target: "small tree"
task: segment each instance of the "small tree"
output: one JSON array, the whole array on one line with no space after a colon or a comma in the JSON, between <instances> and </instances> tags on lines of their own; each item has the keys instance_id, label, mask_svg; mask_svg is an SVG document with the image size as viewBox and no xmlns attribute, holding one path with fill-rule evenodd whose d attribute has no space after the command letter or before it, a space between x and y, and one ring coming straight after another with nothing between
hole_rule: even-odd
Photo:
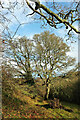
<instances>
[{"instance_id":1,"label":"small tree","mask_svg":"<svg viewBox=\"0 0 80 120\"><path fill-rule=\"evenodd\" d=\"M65 43L64 43L62 39L53 34L49 34L51 33L48 31L46 31L40 34L35 34L33 38L35 42L35 49L34 47L35 51L34 50L35 54L35 60L34 58L35 65L35 69L38 76L44 81L44 86L45 84L46 90L45 99L48 99L50 91L51 81L53 78L55 76L60 72L66 68L74 63L75 59L72 58L68 56L67 55L66 53L70 50L68 45Z\"/></svg>"}]
</instances>

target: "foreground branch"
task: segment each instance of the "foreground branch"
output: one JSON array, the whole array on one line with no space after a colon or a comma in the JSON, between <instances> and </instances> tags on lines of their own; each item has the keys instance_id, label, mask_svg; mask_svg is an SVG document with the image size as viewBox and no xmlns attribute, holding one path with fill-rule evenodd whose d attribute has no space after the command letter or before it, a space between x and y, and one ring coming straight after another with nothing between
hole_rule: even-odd
<instances>
[{"instance_id":1,"label":"foreground branch","mask_svg":"<svg viewBox=\"0 0 80 120\"><path fill-rule=\"evenodd\" d=\"M74 22L80 20L78 19L77 19L73 21L72 19L71 23L67 21L66 16L69 16L70 12L72 15L72 11L73 12L76 10L73 10L73 11L72 10L68 13L67 13L63 19L58 15L45 6L42 4L41 5L39 1L38 4L40 9L41 7L48 15L52 16L52 19L54 16L54 19L55 17L58 22L57 23L59 22L59 24L62 23L66 26L66 29L68 29L68 25L71 29L71 32L73 29L76 33L80 34L80 30L79 32L72 24ZM46 15L41 12L39 12L39 11L34 9L27 0L26 1L26 2L29 7L33 12L33 14L36 13L38 14L46 20L49 25L56 28L56 24L53 20L52 22L53 18L52 20L48 18L47 17ZM30 13L30 15L31 15L31 14Z\"/></svg>"}]
</instances>

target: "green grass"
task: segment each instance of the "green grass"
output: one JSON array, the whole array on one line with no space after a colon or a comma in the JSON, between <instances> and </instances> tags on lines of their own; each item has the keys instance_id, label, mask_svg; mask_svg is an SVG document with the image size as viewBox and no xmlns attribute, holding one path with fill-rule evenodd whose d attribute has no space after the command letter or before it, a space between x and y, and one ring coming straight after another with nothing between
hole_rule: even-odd
<instances>
[{"instance_id":1,"label":"green grass","mask_svg":"<svg viewBox=\"0 0 80 120\"><path fill-rule=\"evenodd\" d=\"M29 93L31 88L32 89L33 87L30 88L30 86L28 87L27 85L23 86L19 86L19 85L15 83L15 91L14 89L12 90L13 92L11 96L11 92L9 96L8 97L8 93L4 90L3 97L3 101L2 114L4 118L42 118L40 119L45 118L56 118L54 119L61 118L66 118L64 119L71 118L80 119L80 110L78 105L70 103L65 102L61 102L66 108L74 110L72 111L74 112L70 112L63 110L65 109L51 109L48 104L48 102L43 100L40 96L38 96L34 99L32 99L32 95L34 95L34 92L30 93Z\"/></svg>"}]
</instances>

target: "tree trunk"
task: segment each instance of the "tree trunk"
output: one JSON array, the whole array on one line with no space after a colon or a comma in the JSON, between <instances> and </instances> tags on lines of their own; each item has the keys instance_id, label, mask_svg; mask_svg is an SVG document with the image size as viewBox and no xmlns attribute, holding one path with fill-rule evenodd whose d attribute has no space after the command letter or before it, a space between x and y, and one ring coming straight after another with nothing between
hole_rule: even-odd
<instances>
[{"instance_id":1,"label":"tree trunk","mask_svg":"<svg viewBox=\"0 0 80 120\"><path fill-rule=\"evenodd\" d=\"M49 97L50 89L50 85L52 84L48 83L46 85L46 90L45 99L46 101Z\"/></svg>"}]
</instances>

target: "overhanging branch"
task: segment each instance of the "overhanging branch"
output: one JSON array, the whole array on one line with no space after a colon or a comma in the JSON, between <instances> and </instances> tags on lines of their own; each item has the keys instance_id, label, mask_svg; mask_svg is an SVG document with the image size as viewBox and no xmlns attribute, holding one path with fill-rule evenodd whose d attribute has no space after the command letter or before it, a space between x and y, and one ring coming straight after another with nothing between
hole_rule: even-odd
<instances>
[{"instance_id":1,"label":"overhanging branch","mask_svg":"<svg viewBox=\"0 0 80 120\"><path fill-rule=\"evenodd\" d=\"M46 13L47 11L48 15L52 15L51 16L56 18L57 22L58 20L60 25L60 23L63 23L66 27L67 30L68 26L72 29L70 30L74 30L76 33L80 34L80 31L79 31L69 22L65 19L65 17L63 19L60 17L58 16L60 15L58 15L45 6L42 4L39 3L41 2L38 3L40 8L42 8ZM33 8L27 0L26 1L26 2L29 7L33 12L38 14L44 18L50 26L57 28L56 27L56 23L52 23L54 22L52 21L48 18L46 17L48 16L46 16L41 12L38 11ZM72 12L76 11L75 10L71 11L73 10L69 11L69 13L68 13L64 16L68 15ZM75 21L76 20L72 21L75 22ZM78 20L80 19L75 19Z\"/></svg>"}]
</instances>

